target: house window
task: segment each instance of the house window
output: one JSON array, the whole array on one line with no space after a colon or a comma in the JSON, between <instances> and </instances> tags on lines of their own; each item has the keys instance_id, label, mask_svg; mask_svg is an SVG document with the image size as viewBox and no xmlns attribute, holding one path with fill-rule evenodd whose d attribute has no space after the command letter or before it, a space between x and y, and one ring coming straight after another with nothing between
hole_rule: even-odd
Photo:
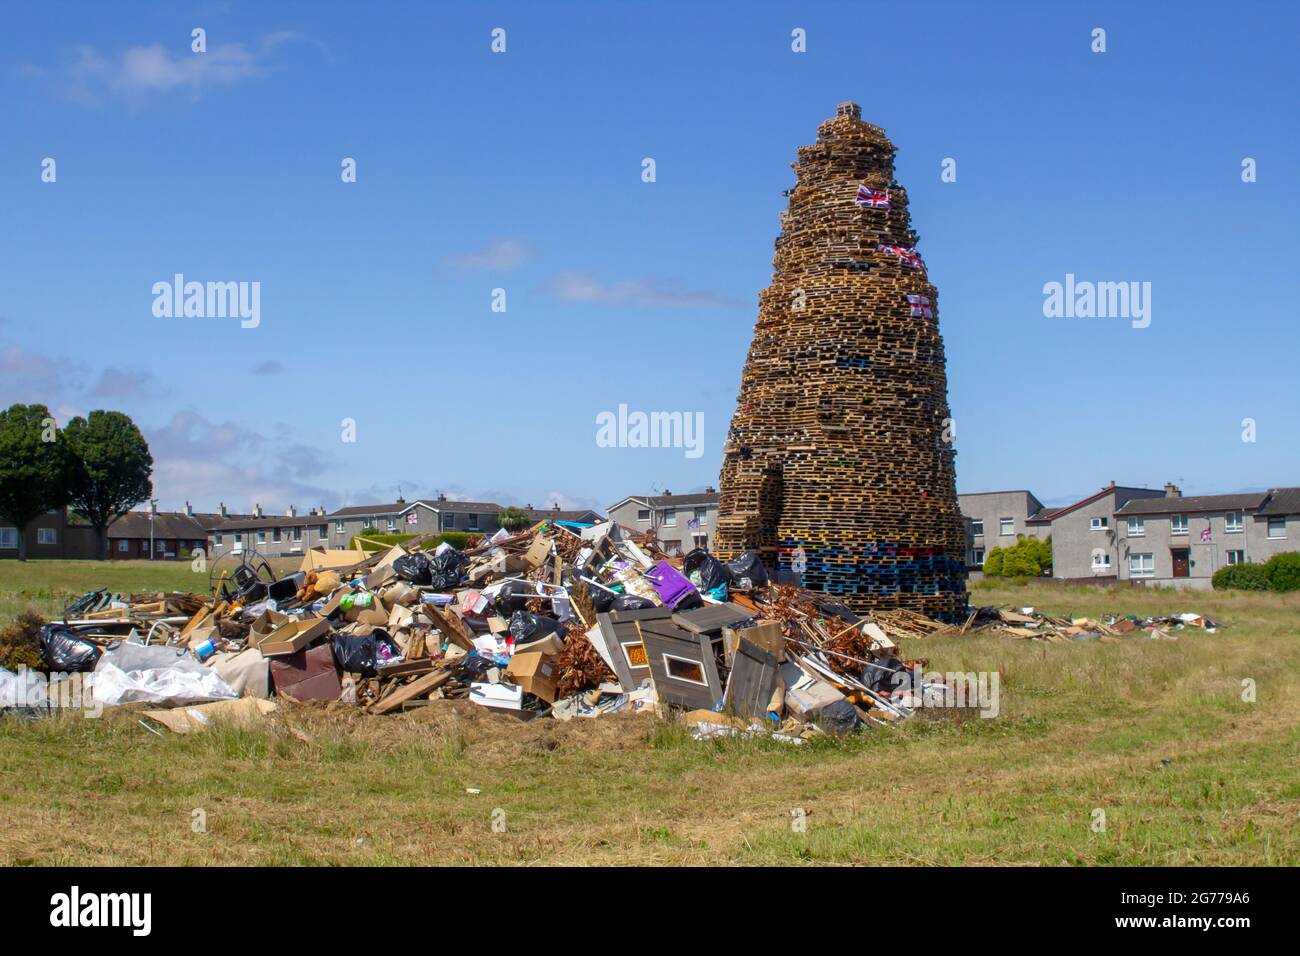
<instances>
[{"instance_id":1,"label":"house window","mask_svg":"<svg viewBox=\"0 0 1300 956\"><path fill-rule=\"evenodd\" d=\"M1130 577L1154 577L1154 556L1151 552L1144 554L1132 554L1129 558L1129 569Z\"/></svg>"},{"instance_id":2,"label":"house window","mask_svg":"<svg viewBox=\"0 0 1300 956\"><path fill-rule=\"evenodd\" d=\"M1241 511L1226 513L1224 518L1225 524L1225 531L1229 533L1238 533L1244 531L1243 516Z\"/></svg>"},{"instance_id":3,"label":"house window","mask_svg":"<svg viewBox=\"0 0 1300 956\"><path fill-rule=\"evenodd\" d=\"M443 512L441 519L442 530L452 530L455 526L455 514L451 512Z\"/></svg>"},{"instance_id":4,"label":"house window","mask_svg":"<svg viewBox=\"0 0 1300 956\"><path fill-rule=\"evenodd\" d=\"M698 526L707 523L707 508L694 508L694 516Z\"/></svg>"},{"instance_id":5,"label":"house window","mask_svg":"<svg viewBox=\"0 0 1300 956\"><path fill-rule=\"evenodd\" d=\"M386 520L386 528L389 533L395 533L397 530L397 522L395 518L391 517Z\"/></svg>"},{"instance_id":6,"label":"house window","mask_svg":"<svg viewBox=\"0 0 1300 956\"><path fill-rule=\"evenodd\" d=\"M1105 570L1109 570L1111 566L1111 555L1107 553L1094 553L1092 556L1092 562L1091 566L1094 571Z\"/></svg>"},{"instance_id":7,"label":"house window","mask_svg":"<svg viewBox=\"0 0 1300 956\"><path fill-rule=\"evenodd\" d=\"M222 545L223 541L222 533L218 532L214 532L213 537L213 543L214 547L218 547Z\"/></svg>"},{"instance_id":8,"label":"house window","mask_svg":"<svg viewBox=\"0 0 1300 956\"><path fill-rule=\"evenodd\" d=\"M973 536L984 536L984 527L982 519L973 519L971 524Z\"/></svg>"},{"instance_id":9,"label":"house window","mask_svg":"<svg viewBox=\"0 0 1300 956\"><path fill-rule=\"evenodd\" d=\"M1108 527L1108 518L1103 516L1101 517L1092 517L1090 520L1090 531L1106 530Z\"/></svg>"},{"instance_id":10,"label":"house window","mask_svg":"<svg viewBox=\"0 0 1300 956\"><path fill-rule=\"evenodd\" d=\"M130 542L126 539L118 540L118 553L129 553Z\"/></svg>"},{"instance_id":11,"label":"house window","mask_svg":"<svg viewBox=\"0 0 1300 956\"><path fill-rule=\"evenodd\" d=\"M468 516L468 529L472 531L477 531L479 528L479 515L476 513L470 513Z\"/></svg>"},{"instance_id":12,"label":"house window","mask_svg":"<svg viewBox=\"0 0 1300 956\"><path fill-rule=\"evenodd\" d=\"M292 539L295 541L301 541L303 536L303 529L300 527L294 527L292 530Z\"/></svg>"},{"instance_id":13,"label":"house window","mask_svg":"<svg viewBox=\"0 0 1300 956\"><path fill-rule=\"evenodd\" d=\"M335 525L335 533L341 535L345 534L345 522L342 520L336 520Z\"/></svg>"},{"instance_id":14,"label":"house window","mask_svg":"<svg viewBox=\"0 0 1300 956\"><path fill-rule=\"evenodd\" d=\"M1010 517L999 518L999 536L1010 536L1014 534L1014 519Z\"/></svg>"},{"instance_id":15,"label":"house window","mask_svg":"<svg viewBox=\"0 0 1300 956\"><path fill-rule=\"evenodd\" d=\"M1227 564L1232 565L1241 564L1245 563L1245 550L1231 550L1227 552Z\"/></svg>"},{"instance_id":16,"label":"house window","mask_svg":"<svg viewBox=\"0 0 1300 956\"><path fill-rule=\"evenodd\" d=\"M16 549L18 545L17 542L17 529L13 527L0 527L0 548L11 549Z\"/></svg>"},{"instance_id":17,"label":"house window","mask_svg":"<svg viewBox=\"0 0 1300 956\"><path fill-rule=\"evenodd\" d=\"M1145 520L1142 518L1129 518L1127 521L1127 533L1129 537L1139 537L1145 535Z\"/></svg>"},{"instance_id":18,"label":"house window","mask_svg":"<svg viewBox=\"0 0 1300 956\"><path fill-rule=\"evenodd\" d=\"M1176 535L1188 534L1189 521L1187 515L1171 515L1170 520L1170 533Z\"/></svg>"},{"instance_id":19,"label":"house window","mask_svg":"<svg viewBox=\"0 0 1300 956\"><path fill-rule=\"evenodd\" d=\"M37 528L37 543L43 545L53 545L57 544L57 529L51 528Z\"/></svg>"},{"instance_id":20,"label":"house window","mask_svg":"<svg viewBox=\"0 0 1300 956\"><path fill-rule=\"evenodd\" d=\"M274 528L273 531L273 542L280 542L282 538L281 528Z\"/></svg>"},{"instance_id":21,"label":"house window","mask_svg":"<svg viewBox=\"0 0 1300 956\"><path fill-rule=\"evenodd\" d=\"M669 527L675 527L676 523L676 509L666 509L664 513L664 526Z\"/></svg>"},{"instance_id":22,"label":"house window","mask_svg":"<svg viewBox=\"0 0 1300 956\"><path fill-rule=\"evenodd\" d=\"M165 546L165 541L161 540L156 540L155 545L155 549L157 553L164 553L166 549Z\"/></svg>"},{"instance_id":23,"label":"house window","mask_svg":"<svg viewBox=\"0 0 1300 956\"><path fill-rule=\"evenodd\" d=\"M649 509L639 509L637 512L637 521L646 522L650 521L651 513Z\"/></svg>"},{"instance_id":24,"label":"house window","mask_svg":"<svg viewBox=\"0 0 1300 956\"><path fill-rule=\"evenodd\" d=\"M318 530L319 536L322 540L326 540L328 537L328 525L322 524Z\"/></svg>"},{"instance_id":25,"label":"house window","mask_svg":"<svg viewBox=\"0 0 1300 956\"><path fill-rule=\"evenodd\" d=\"M693 540L693 547L699 549L707 549L707 534L695 534L692 536Z\"/></svg>"},{"instance_id":26,"label":"house window","mask_svg":"<svg viewBox=\"0 0 1300 956\"><path fill-rule=\"evenodd\" d=\"M1267 525L1267 537L1271 539L1282 539L1286 538L1286 520L1284 516L1280 518L1269 518Z\"/></svg>"},{"instance_id":27,"label":"house window","mask_svg":"<svg viewBox=\"0 0 1300 956\"><path fill-rule=\"evenodd\" d=\"M260 544L266 544L266 534L265 530L258 530L257 533L257 542Z\"/></svg>"},{"instance_id":28,"label":"house window","mask_svg":"<svg viewBox=\"0 0 1300 956\"><path fill-rule=\"evenodd\" d=\"M982 567L985 561L986 549L982 548L977 548L972 550L972 563Z\"/></svg>"}]
</instances>

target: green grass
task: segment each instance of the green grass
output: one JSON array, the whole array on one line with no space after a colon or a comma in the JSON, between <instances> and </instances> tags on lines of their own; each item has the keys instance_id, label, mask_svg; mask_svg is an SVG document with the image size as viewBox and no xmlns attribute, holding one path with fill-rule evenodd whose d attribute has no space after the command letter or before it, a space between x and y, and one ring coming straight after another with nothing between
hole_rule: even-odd
<instances>
[{"instance_id":1,"label":"green grass","mask_svg":"<svg viewBox=\"0 0 1300 956\"><path fill-rule=\"evenodd\" d=\"M1132 638L1115 645L1088 641L1052 644L989 636L909 641L902 650L938 671L997 670L1002 679L1002 714L994 720L933 718L797 747L766 739L693 742L682 726L642 716L618 715L587 721L522 723L463 704L438 704L393 717L369 717L347 707L286 706L256 728L218 727L197 735L156 737L122 711L94 721L67 714L44 720L1 719L0 863L300 864L551 863L1267 864L1300 863L1300 596L1063 588L1036 584L978 591L976 603L1027 605L1075 615L1201 611L1228 625L1213 636L1188 628L1175 643ZM207 833L191 830L193 810L206 812ZM1240 699L1246 678L1258 686L1255 704ZM805 813L806 833L791 830L794 809ZM505 832L492 829L496 809L504 810ZM1091 829L1097 809L1105 812L1105 831Z\"/></svg>"}]
</instances>

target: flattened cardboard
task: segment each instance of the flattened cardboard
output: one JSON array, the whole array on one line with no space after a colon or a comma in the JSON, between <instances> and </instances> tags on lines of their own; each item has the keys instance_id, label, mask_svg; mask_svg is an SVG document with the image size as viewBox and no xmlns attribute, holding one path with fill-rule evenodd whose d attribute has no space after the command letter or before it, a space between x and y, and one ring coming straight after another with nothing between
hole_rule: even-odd
<instances>
[{"instance_id":1,"label":"flattened cardboard","mask_svg":"<svg viewBox=\"0 0 1300 956\"><path fill-rule=\"evenodd\" d=\"M300 570L305 572L314 569L345 569L370 559L371 553L361 550L330 550L314 548L308 550L304 556Z\"/></svg>"},{"instance_id":2,"label":"flattened cardboard","mask_svg":"<svg viewBox=\"0 0 1300 956\"><path fill-rule=\"evenodd\" d=\"M215 722L227 722L237 724L254 723L276 709L277 705L269 700L247 697L235 700L226 700L162 710L145 710L143 715L167 727L174 732L180 734L203 730Z\"/></svg>"},{"instance_id":3,"label":"flattened cardboard","mask_svg":"<svg viewBox=\"0 0 1300 956\"><path fill-rule=\"evenodd\" d=\"M539 534L534 539L524 557L524 562L528 568L533 569L540 567L544 564L550 555L552 542L549 538Z\"/></svg>"}]
</instances>

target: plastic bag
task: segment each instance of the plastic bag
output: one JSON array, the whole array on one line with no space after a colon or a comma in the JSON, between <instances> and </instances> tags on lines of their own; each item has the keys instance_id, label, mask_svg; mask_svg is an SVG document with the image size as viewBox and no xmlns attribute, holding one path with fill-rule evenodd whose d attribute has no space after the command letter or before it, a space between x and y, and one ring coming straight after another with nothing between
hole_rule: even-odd
<instances>
[{"instance_id":1,"label":"plastic bag","mask_svg":"<svg viewBox=\"0 0 1300 956\"><path fill-rule=\"evenodd\" d=\"M602 587L590 586L589 590L593 606L597 613L604 613L611 610L613 603L619 595Z\"/></svg>"},{"instance_id":2,"label":"plastic bag","mask_svg":"<svg viewBox=\"0 0 1300 956\"><path fill-rule=\"evenodd\" d=\"M506 581L497 593L495 600L496 615L509 620L515 612L525 609L527 601L533 597L537 596L533 587L528 583L521 581Z\"/></svg>"},{"instance_id":3,"label":"plastic bag","mask_svg":"<svg viewBox=\"0 0 1300 956\"><path fill-rule=\"evenodd\" d=\"M853 705L848 700L842 699L833 702L824 707L818 715L816 722L819 727L828 734L837 735L848 733L852 731L861 723L861 719Z\"/></svg>"},{"instance_id":4,"label":"plastic bag","mask_svg":"<svg viewBox=\"0 0 1300 956\"><path fill-rule=\"evenodd\" d=\"M94 701L97 705L110 706L135 702L143 702L165 706L180 706L191 703L230 699L240 696L213 670L197 662L186 648L113 642L104 651L95 667L92 680Z\"/></svg>"},{"instance_id":5,"label":"plastic bag","mask_svg":"<svg viewBox=\"0 0 1300 956\"><path fill-rule=\"evenodd\" d=\"M509 625L509 632L516 643L521 644L542 638L560 630L561 625L553 619L518 609L511 617Z\"/></svg>"},{"instance_id":6,"label":"plastic bag","mask_svg":"<svg viewBox=\"0 0 1300 956\"><path fill-rule=\"evenodd\" d=\"M94 643L81 639L73 629L59 623L50 623L41 627L38 636L43 660L50 672L67 673L93 671L102 653L101 649Z\"/></svg>"},{"instance_id":7,"label":"plastic bag","mask_svg":"<svg viewBox=\"0 0 1300 956\"><path fill-rule=\"evenodd\" d=\"M401 649L384 629L376 628L368 636L358 637L341 634L334 635L331 644L335 660L342 671L372 678L377 675L379 665L402 657Z\"/></svg>"},{"instance_id":8,"label":"plastic bag","mask_svg":"<svg viewBox=\"0 0 1300 956\"><path fill-rule=\"evenodd\" d=\"M411 584L418 586L427 586L431 584L432 576L432 563L427 555L421 552L417 552L396 559L393 563L393 570L397 577Z\"/></svg>"},{"instance_id":9,"label":"plastic bag","mask_svg":"<svg viewBox=\"0 0 1300 956\"><path fill-rule=\"evenodd\" d=\"M726 601L728 593L727 586L727 570L721 561L703 549L696 548L687 554L683 562L683 571L698 591L715 600Z\"/></svg>"},{"instance_id":10,"label":"plastic bag","mask_svg":"<svg viewBox=\"0 0 1300 956\"><path fill-rule=\"evenodd\" d=\"M609 610L614 611L627 611L653 608L657 606L649 599L630 594L623 594L615 597L611 603Z\"/></svg>"},{"instance_id":11,"label":"plastic bag","mask_svg":"<svg viewBox=\"0 0 1300 956\"><path fill-rule=\"evenodd\" d=\"M469 561L460 552L450 548L446 551L436 554L430 562L431 579L429 585L438 590L447 590L454 587L461 582L464 570Z\"/></svg>"},{"instance_id":12,"label":"plastic bag","mask_svg":"<svg viewBox=\"0 0 1300 956\"><path fill-rule=\"evenodd\" d=\"M750 550L745 552L738 558L726 564L728 583L733 587L740 590L749 590L767 585L769 581L767 570L760 558L757 551Z\"/></svg>"}]
</instances>

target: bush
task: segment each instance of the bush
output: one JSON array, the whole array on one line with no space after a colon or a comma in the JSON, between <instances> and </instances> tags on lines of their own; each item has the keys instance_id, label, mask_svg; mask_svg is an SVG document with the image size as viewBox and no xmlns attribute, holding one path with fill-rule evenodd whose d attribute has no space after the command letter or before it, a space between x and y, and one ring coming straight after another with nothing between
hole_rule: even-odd
<instances>
[{"instance_id":1,"label":"bush","mask_svg":"<svg viewBox=\"0 0 1300 956\"><path fill-rule=\"evenodd\" d=\"M995 546L986 556L984 567L984 573L989 576L995 576L999 577L1003 575L1004 555L1004 549Z\"/></svg>"},{"instance_id":2,"label":"bush","mask_svg":"<svg viewBox=\"0 0 1300 956\"><path fill-rule=\"evenodd\" d=\"M1288 552L1275 555L1263 565L1264 573L1270 589L1274 591L1283 592L1300 590L1300 552Z\"/></svg>"},{"instance_id":3,"label":"bush","mask_svg":"<svg viewBox=\"0 0 1300 956\"><path fill-rule=\"evenodd\" d=\"M1212 577L1212 587L1217 590L1234 589L1256 591L1265 591L1271 588L1266 572L1266 565L1255 563L1242 563L1233 565L1228 565L1217 570Z\"/></svg>"},{"instance_id":4,"label":"bush","mask_svg":"<svg viewBox=\"0 0 1300 956\"><path fill-rule=\"evenodd\" d=\"M993 576L1019 578L1038 577L1050 571L1052 564L1052 555L1050 539L1044 540L1033 537L1020 536L1015 545L1008 548L993 548L986 557L984 569L986 575Z\"/></svg>"},{"instance_id":5,"label":"bush","mask_svg":"<svg viewBox=\"0 0 1300 956\"><path fill-rule=\"evenodd\" d=\"M12 624L0 632L0 666L15 672L21 665L33 670L45 670L39 644L39 630L47 622L34 612L27 610L19 613L14 619Z\"/></svg>"}]
</instances>

